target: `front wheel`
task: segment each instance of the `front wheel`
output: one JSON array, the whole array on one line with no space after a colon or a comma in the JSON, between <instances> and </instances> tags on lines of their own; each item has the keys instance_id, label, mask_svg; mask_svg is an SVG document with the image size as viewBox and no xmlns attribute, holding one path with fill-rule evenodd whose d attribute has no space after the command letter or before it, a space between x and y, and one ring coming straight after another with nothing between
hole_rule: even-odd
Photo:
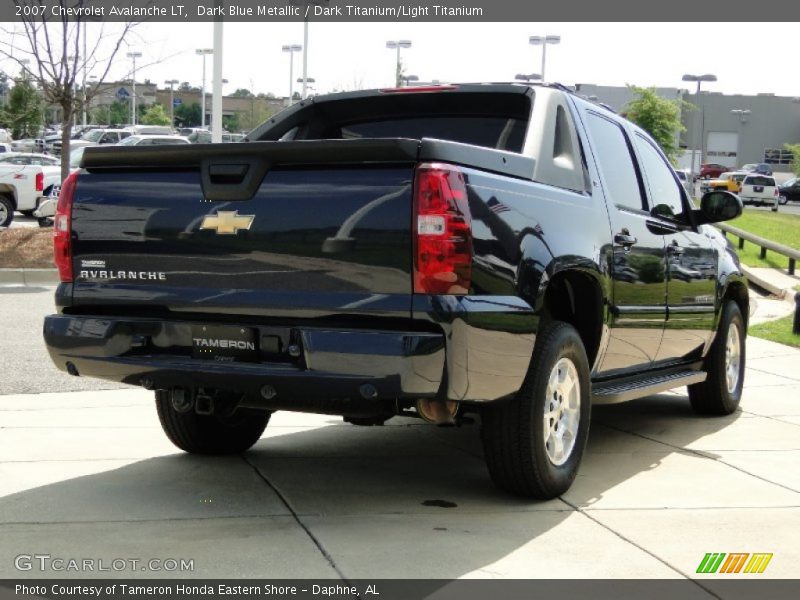
<instances>
[{"instance_id":1,"label":"front wheel","mask_svg":"<svg viewBox=\"0 0 800 600\"><path fill-rule=\"evenodd\" d=\"M180 449L190 453L209 455L237 454L246 451L258 441L267 426L271 413L264 411L240 409L229 415L224 416L208 415L201 415L191 410L187 412L179 412L174 408L168 392L157 391L156 396L156 407L163 430L172 443Z\"/></svg>"},{"instance_id":2,"label":"front wheel","mask_svg":"<svg viewBox=\"0 0 800 600\"><path fill-rule=\"evenodd\" d=\"M541 499L555 498L567 491L575 478L587 440L591 409L591 393L588 361L582 341L575 328L566 323L555 321L546 325L539 331L533 356L524 384L513 399L485 407L482 416L482 438L488 469L494 483L502 489L522 496Z\"/></svg>"},{"instance_id":3,"label":"front wheel","mask_svg":"<svg viewBox=\"0 0 800 600\"><path fill-rule=\"evenodd\" d=\"M723 310L715 340L704 362L704 367L708 374L706 381L688 386L689 397L693 410L699 414L712 415L727 415L733 413L739 405L743 386L745 366L746 334L743 316L737 304L729 300Z\"/></svg>"}]
</instances>

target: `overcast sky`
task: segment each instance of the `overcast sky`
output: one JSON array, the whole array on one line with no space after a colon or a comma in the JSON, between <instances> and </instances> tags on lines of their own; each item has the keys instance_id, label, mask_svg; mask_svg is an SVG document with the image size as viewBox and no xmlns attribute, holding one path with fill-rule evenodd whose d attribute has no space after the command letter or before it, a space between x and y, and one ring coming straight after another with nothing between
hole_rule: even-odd
<instances>
[{"instance_id":1,"label":"overcast sky","mask_svg":"<svg viewBox=\"0 0 800 600\"><path fill-rule=\"evenodd\" d=\"M559 34L562 44L548 47L546 79L567 84L582 83L684 87L680 77L685 73L716 73L719 82L702 85L709 91L750 94L765 92L800 97L800 87L784 42L796 38L796 23L480 23L406 23L339 24L310 23L308 76L316 79L317 92L393 85L395 53L384 46L387 39L411 39L413 47L402 52L406 72L426 81L510 81L518 73L540 72L541 47L528 44L529 35ZM224 90L227 94L240 87L286 96L289 88L289 55L281 52L281 45L303 42L303 23L225 23L224 30L223 76L229 80ZM131 49L143 52L136 80L150 79L162 86L165 79L177 79L199 86L202 78L201 60L194 49L213 46L212 23L143 23L130 39ZM131 61L121 58L112 70L111 79L129 77ZM302 56L295 55L294 79L301 77ZM8 61L2 61L0 69L16 71ZM212 72L210 56L207 65L208 89Z\"/></svg>"}]
</instances>

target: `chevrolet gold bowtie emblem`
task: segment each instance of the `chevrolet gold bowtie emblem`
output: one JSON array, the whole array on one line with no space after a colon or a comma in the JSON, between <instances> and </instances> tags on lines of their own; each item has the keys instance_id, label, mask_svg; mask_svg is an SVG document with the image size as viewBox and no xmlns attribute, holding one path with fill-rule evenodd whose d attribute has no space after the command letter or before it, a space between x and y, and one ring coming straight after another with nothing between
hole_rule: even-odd
<instances>
[{"instance_id":1,"label":"chevrolet gold bowtie emblem","mask_svg":"<svg viewBox=\"0 0 800 600\"><path fill-rule=\"evenodd\" d=\"M206 229L215 230L218 235L234 235L240 230L249 230L254 220L255 215L239 215L237 211L218 211L216 215L204 217L200 229Z\"/></svg>"}]
</instances>

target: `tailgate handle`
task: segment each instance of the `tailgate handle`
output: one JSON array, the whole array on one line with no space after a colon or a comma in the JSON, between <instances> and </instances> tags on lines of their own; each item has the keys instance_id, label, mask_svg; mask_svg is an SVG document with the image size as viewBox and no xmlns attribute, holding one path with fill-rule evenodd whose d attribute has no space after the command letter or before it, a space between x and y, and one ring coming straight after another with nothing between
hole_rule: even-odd
<instances>
[{"instance_id":1,"label":"tailgate handle","mask_svg":"<svg viewBox=\"0 0 800 600\"><path fill-rule=\"evenodd\" d=\"M221 157L205 159L201 163L201 184L205 201L246 201L251 199L257 192L270 166L265 158L257 156L242 156L226 160Z\"/></svg>"},{"instance_id":2,"label":"tailgate handle","mask_svg":"<svg viewBox=\"0 0 800 600\"><path fill-rule=\"evenodd\" d=\"M238 184L242 182L249 169L248 164L211 164L208 170L210 182L216 185L234 184Z\"/></svg>"}]
</instances>

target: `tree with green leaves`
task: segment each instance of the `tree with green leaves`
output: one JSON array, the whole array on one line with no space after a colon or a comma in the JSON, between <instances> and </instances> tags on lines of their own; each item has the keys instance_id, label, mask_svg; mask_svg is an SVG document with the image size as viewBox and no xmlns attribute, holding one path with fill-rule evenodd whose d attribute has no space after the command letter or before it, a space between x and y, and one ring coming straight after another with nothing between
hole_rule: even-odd
<instances>
[{"instance_id":1,"label":"tree with green leaves","mask_svg":"<svg viewBox=\"0 0 800 600\"><path fill-rule=\"evenodd\" d=\"M222 120L223 125L223 129L229 132L237 132L240 130L239 115L238 111L230 115L223 115Z\"/></svg>"},{"instance_id":2,"label":"tree with green leaves","mask_svg":"<svg viewBox=\"0 0 800 600\"><path fill-rule=\"evenodd\" d=\"M98 124L105 124L111 126L115 126L124 124L129 120L130 116L129 105L119 101L115 101L110 104L100 106L94 109L92 116L92 120Z\"/></svg>"},{"instance_id":3,"label":"tree with green leaves","mask_svg":"<svg viewBox=\"0 0 800 600\"><path fill-rule=\"evenodd\" d=\"M42 115L43 101L39 91L27 76L23 76L15 80L15 84L8 94L8 102L3 112L3 121L11 128L13 138L35 137L42 125Z\"/></svg>"},{"instance_id":4,"label":"tree with green leaves","mask_svg":"<svg viewBox=\"0 0 800 600\"><path fill-rule=\"evenodd\" d=\"M237 88L229 97L244 98L250 98L255 95L248 89L244 88Z\"/></svg>"},{"instance_id":5,"label":"tree with green leaves","mask_svg":"<svg viewBox=\"0 0 800 600\"><path fill-rule=\"evenodd\" d=\"M794 144L784 144L785 149L791 152L793 156L793 161L791 166L792 170L795 175L800 176L800 143Z\"/></svg>"},{"instance_id":6,"label":"tree with green leaves","mask_svg":"<svg viewBox=\"0 0 800 600\"><path fill-rule=\"evenodd\" d=\"M171 120L169 115L165 111L164 107L160 104L156 103L147 108L144 112L139 122L145 125L161 125L166 126L171 125Z\"/></svg>"},{"instance_id":7,"label":"tree with green leaves","mask_svg":"<svg viewBox=\"0 0 800 600\"><path fill-rule=\"evenodd\" d=\"M681 110L692 105L680 100L668 100L657 95L656 88L645 88L634 86L627 86L636 95L635 99L627 104L623 113L625 117L649 133L659 145L669 160L674 164L681 153L678 143L678 134L685 130L681 122Z\"/></svg>"},{"instance_id":8,"label":"tree with green leaves","mask_svg":"<svg viewBox=\"0 0 800 600\"><path fill-rule=\"evenodd\" d=\"M187 127L195 127L200 125L202 120L201 107L199 103L195 102L190 104L181 104L175 107L174 113L176 122L182 126Z\"/></svg>"}]
</instances>

